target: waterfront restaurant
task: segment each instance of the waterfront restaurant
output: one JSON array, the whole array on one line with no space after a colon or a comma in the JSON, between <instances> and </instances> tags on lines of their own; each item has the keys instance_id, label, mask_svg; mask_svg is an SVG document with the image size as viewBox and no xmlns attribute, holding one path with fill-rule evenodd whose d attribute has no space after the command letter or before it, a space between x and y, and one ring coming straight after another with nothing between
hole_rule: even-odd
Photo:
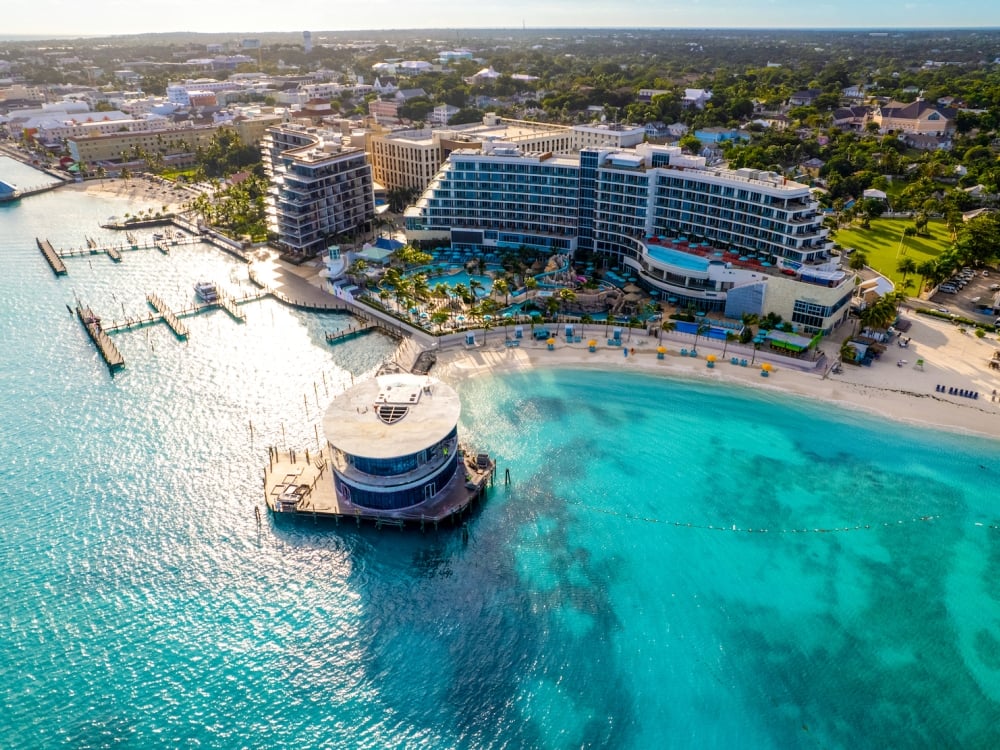
<instances>
[{"instance_id":1,"label":"waterfront restaurant","mask_svg":"<svg viewBox=\"0 0 1000 750\"><path fill-rule=\"evenodd\" d=\"M324 416L323 429L332 456L333 480L338 500L369 509L384 511L402 510L433 501L447 491L455 481L464 483L464 473L457 471L460 467L457 432L460 404L458 394L449 386L434 378L403 373L383 374L354 386L333 401Z\"/></svg>"}]
</instances>

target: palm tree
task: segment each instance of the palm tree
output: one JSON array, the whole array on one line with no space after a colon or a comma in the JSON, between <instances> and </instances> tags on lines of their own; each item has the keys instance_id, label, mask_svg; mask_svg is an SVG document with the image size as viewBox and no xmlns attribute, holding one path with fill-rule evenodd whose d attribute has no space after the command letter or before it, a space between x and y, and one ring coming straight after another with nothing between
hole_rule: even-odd
<instances>
[{"instance_id":1,"label":"palm tree","mask_svg":"<svg viewBox=\"0 0 1000 750\"><path fill-rule=\"evenodd\" d=\"M662 339L662 332L670 332L675 331L677 326L675 320L664 320L661 324L658 333L658 341Z\"/></svg>"},{"instance_id":2,"label":"palm tree","mask_svg":"<svg viewBox=\"0 0 1000 750\"><path fill-rule=\"evenodd\" d=\"M725 359L728 346L728 344L738 339L737 335L731 331L727 330L725 336L724 349L722 355L723 359Z\"/></svg>"},{"instance_id":3,"label":"palm tree","mask_svg":"<svg viewBox=\"0 0 1000 750\"><path fill-rule=\"evenodd\" d=\"M707 334L710 330L710 325L706 321L702 320L703 321L699 322L696 328L694 344L693 349L697 349L698 338L703 335Z\"/></svg>"},{"instance_id":4,"label":"palm tree","mask_svg":"<svg viewBox=\"0 0 1000 750\"><path fill-rule=\"evenodd\" d=\"M839 352L841 362L842 361L856 362L857 350L850 340L845 340L842 345Z\"/></svg>"},{"instance_id":5,"label":"palm tree","mask_svg":"<svg viewBox=\"0 0 1000 750\"><path fill-rule=\"evenodd\" d=\"M555 296L546 297L545 304L545 308L547 315L551 318L553 318L559 309L561 303L559 297Z\"/></svg>"},{"instance_id":6,"label":"palm tree","mask_svg":"<svg viewBox=\"0 0 1000 750\"><path fill-rule=\"evenodd\" d=\"M585 312L580 318L581 328L581 337L585 337L585 325L593 322L593 317Z\"/></svg>"},{"instance_id":7,"label":"palm tree","mask_svg":"<svg viewBox=\"0 0 1000 750\"><path fill-rule=\"evenodd\" d=\"M510 289L509 284L505 279L501 278L493 281L493 290L495 293L504 295L504 305L507 306L509 299L509 293Z\"/></svg>"},{"instance_id":8,"label":"palm tree","mask_svg":"<svg viewBox=\"0 0 1000 750\"><path fill-rule=\"evenodd\" d=\"M431 314L430 319L432 323L438 326L438 331L442 331L443 324L449 320L450 316L448 312L443 310L437 310Z\"/></svg>"},{"instance_id":9,"label":"palm tree","mask_svg":"<svg viewBox=\"0 0 1000 750\"><path fill-rule=\"evenodd\" d=\"M471 293L474 298L479 296L478 292L484 288L484 285L478 279L472 278L469 283L469 288Z\"/></svg>"},{"instance_id":10,"label":"palm tree","mask_svg":"<svg viewBox=\"0 0 1000 750\"><path fill-rule=\"evenodd\" d=\"M469 288L460 283L455 285L452 289L452 294L463 302L469 302L471 297Z\"/></svg>"},{"instance_id":11,"label":"palm tree","mask_svg":"<svg viewBox=\"0 0 1000 750\"><path fill-rule=\"evenodd\" d=\"M902 257L897 264L897 271L903 274L902 287L906 285L907 276L916 272L918 267L916 261L909 257Z\"/></svg>"},{"instance_id":12,"label":"palm tree","mask_svg":"<svg viewBox=\"0 0 1000 750\"><path fill-rule=\"evenodd\" d=\"M849 268L856 271L863 270L867 265L867 254L860 250L855 250L850 259L849 264Z\"/></svg>"},{"instance_id":13,"label":"palm tree","mask_svg":"<svg viewBox=\"0 0 1000 750\"><path fill-rule=\"evenodd\" d=\"M558 300L561 307L575 302L577 295L572 289L566 288L561 288L558 293Z\"/></svg>"}]
</instances>

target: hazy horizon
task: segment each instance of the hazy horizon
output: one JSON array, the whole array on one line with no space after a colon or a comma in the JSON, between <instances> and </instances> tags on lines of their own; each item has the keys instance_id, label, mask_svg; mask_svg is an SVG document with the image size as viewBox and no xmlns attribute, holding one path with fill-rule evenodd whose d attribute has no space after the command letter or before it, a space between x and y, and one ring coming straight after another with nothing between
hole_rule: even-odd
<instances>
[{"instance_id":1,"label":"hazy horizon","mask_svg":"<svg viewBox=\"0 0 1000 750\"><path fill-rule=\"evenodd\" d=\"M6 12L2 41L119 36L160 33L232 34L242 36L274 33L358 31L370 33L433 30L539 30L550 29L735 30L987 30L1000 27L1000 7L985 0L959 0L946 4L923 1L875 5L855 0L810 5L793 0L697 0L693 3L668 2L651 8L646 0L625 0L612 6L601 0L505 0L473 4L452 0L416 6L380 0L332 11L328 4L310 0L297 4L293 19L260 0L247 0L236 9L186 0L150 0L142 5L118 0L96 0L82 4L68 4L55 0L38 0L30 6L31 13ZM163 25L175 28L164 32Z\"/></svg>"}]
</instances>

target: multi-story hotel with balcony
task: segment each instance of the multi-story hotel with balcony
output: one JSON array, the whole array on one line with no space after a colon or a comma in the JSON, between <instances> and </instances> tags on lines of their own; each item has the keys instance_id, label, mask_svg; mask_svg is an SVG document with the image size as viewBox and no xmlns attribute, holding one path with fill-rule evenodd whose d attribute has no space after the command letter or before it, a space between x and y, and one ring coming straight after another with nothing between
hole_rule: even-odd
<instances>
[{"instance_id":1,"label":"multi-story hotel with balcony","mask_svg":"<svg viewBox=\"0 0 1000 750\"><path fill-rule=\"evenodd\" d=\"M267 200L268 228L278 236L279 242L292 252L307 254L322 253L335 237L367 231L374 216L374 198L371 166L366 162L364 149L343 146L340 135L310 127L290 125L268 128L262 142L263 162L271 184Z\"/></svg>"},{"instance_id":2,"label":"multi-story hotel with balcony","mask_svg":"<svg viewBox=\"0 0 1000 750\"><path fill-rule=\"evenodd\" d=\"M633 149L584 149L578 157L523 152L509 145L484 144L483 149L454 151L418 202L406 211L407 237L414 240L437 240L488 251L492 248L526 245L558 252L590 251L611 266L622 266L638 276L651 289L701 309L723 311L728 317L774 312L810 331L830 330L846 318L854 279L828 254L832 245L809 188L768 172L706 168L704 158L684 155L679 148L642 144Z\"/></svg>"},{"instance_id":3,"label":"multi-story hotel with balcony","mask_svg":"<svg viewBox=\"0 0 1000 750\"><path fill-rule=\"evenodd\" d=\"M451 152L460 149L479 148L485 143L501 142L519 147L522 151L568 153L574 150L576 129L565 126L506 119L487 113L482 122L437 129L410 129L368 134L366 146L372 166L374 180L389 190L404 188L424 190Z\"/></svg>"}]
</instances>

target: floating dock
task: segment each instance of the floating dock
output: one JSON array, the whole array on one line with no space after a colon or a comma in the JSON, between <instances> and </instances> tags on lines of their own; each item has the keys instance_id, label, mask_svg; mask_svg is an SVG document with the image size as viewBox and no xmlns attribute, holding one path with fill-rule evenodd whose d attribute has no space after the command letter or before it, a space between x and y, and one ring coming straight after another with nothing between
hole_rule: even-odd
<instances>
[{"instance_id":1,"label":"floating dock","mask_svg":"<svg viewBox=\"0 0 1000 750\"><path fill-rule=\"evenodd\" d=\"M164 321L171 329L178 338L185 339L189 336L189 330L186 326L158 295L151 293L146 296L147 301L151 307L159 313Z\"/></svg>"},{"instance_id":2,"label":"floating dock","mask_svg":"<svg viewBox=\"0 0 1000 750\"><path fill-rule=\"evenodd\" d=\"M100 318L88 307L83 307L79 302L76 306L76 314L107 365L112 372L123 367L125 363L123 357L106 332L102 329Z\"/></svg>"},{"instance_id":3,"label":"floating dock","mask_svg":"<svg viewBox=\"0 0 1000 750\"><path fill-rule=\"evenodd\" d=\"M273 447L269 452L269 461L264 472L264 497L268 509L278 516L295 516L311 518L330 518L336 521L353 520L359 525L362 521L373 523L376 527L391 526L402 528L408 523L423 530L426 524L432 524L436 528L441 521L452 520L469 510L473 503L484 496L495 475L496 464L487 454L472 454L462 449L463 467L456 472L445 489L430 501L404 509L384 510L362 507L338 496L334 486L329 450L318 451L281 451Z\"/></svg>"},{"instance_id":4,"label":"floating dock","mask_svg":"<svg viewBox=\"0 0 1000 750\"><path fill-rule=\"evenodd\" d=\"M42 240L36 237L36 242L40 250L53 271L58 276L67 274L67 269L63 261L51 244L49 240Z\"/></svg>"}]
</instances>

